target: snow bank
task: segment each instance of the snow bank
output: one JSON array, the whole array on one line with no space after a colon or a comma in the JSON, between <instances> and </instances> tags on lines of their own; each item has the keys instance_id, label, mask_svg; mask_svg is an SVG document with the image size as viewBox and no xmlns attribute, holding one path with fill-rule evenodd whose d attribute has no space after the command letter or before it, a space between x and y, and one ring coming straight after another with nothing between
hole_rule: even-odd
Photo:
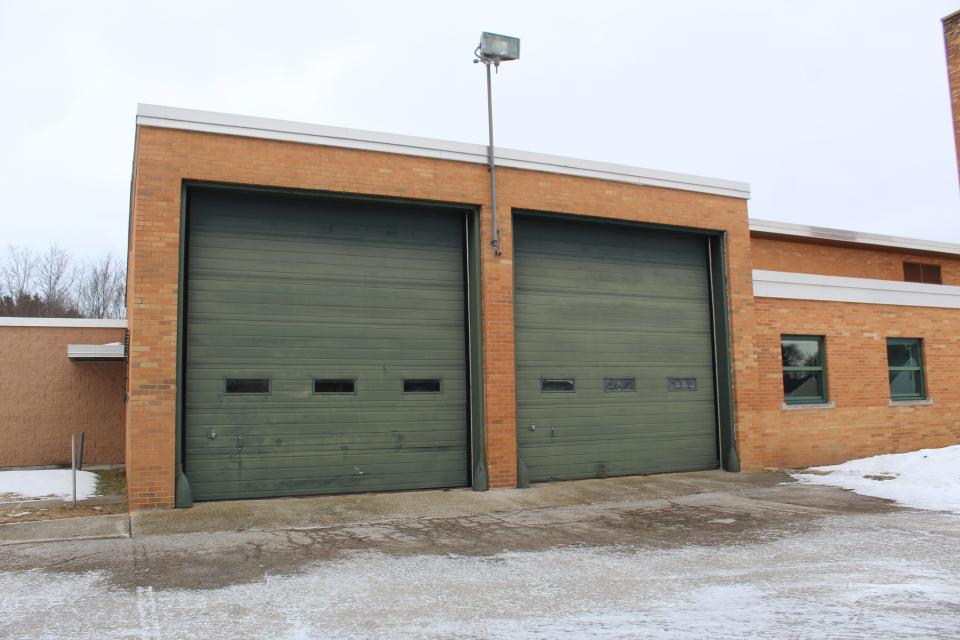
<instances>
[{"instance_id":1,"label":"snow bank","mask_svg":"<svg viewBox=\"0 0 960 640\"><path fill-rule=\"evenodd\" d=\"M808 469L818 473L797 473L792 476L803 483L835 486L852 490L858 494L893 500L904 506L924 509L946 511L960 514L960 444L940 449L926 449L908 453L882 455L849 461L838 465L815 467Z\"/></svg>"},{"instance_id":2,"label":"snow bank","mask_svg":"<svg viewBox=\"0 0 960 640\"><path fill-rule=\"evenodd\" d=\"M33 499L47 497L72 498L72 471L68 469L56 469L52 470L24 470L0 471L0 496L4 496L3 500L16 499ZM97 474L86 471L77 471L77 499L83 499L95 494Z\"/></svg>"}]
</instances>

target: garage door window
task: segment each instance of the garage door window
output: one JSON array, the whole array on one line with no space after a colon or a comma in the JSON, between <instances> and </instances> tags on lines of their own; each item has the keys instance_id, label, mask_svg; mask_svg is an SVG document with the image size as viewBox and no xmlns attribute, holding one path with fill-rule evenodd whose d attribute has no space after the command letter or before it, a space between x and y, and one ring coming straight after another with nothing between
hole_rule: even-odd
<instances>
[{"instance_id":1,"label":"garage door window","mask_svg":"<svg viewBox=\"0 0 960 640\"><path fill-rule=\"evenodd\" d=\"M541 392L565 392L570 393L575 392L575 380L572 378L541 378Z\"/></svg>"},{"instance_id":2,"label":"garage door window","mask_svg":"<svg viewBox=\"0 0 960 640\"><path fill-rule=\"evenodd\" d=\"M403 393L441 393L441 380L438 378L431 378L429 379L403 379Z\"/></svg>"},{"instance_id":3,"label":"garage door window","mask_svg":"<svg viewBox=\"0 0 960 640\"><path fill-rule=\"evenodd\" d=\"M313 383L314 387L313 392L316 394L356 394L356 379L337 378L339 379L314 379Z\"/></svg>"},{"instance_id":4,"label":"garage door window","mask_svg":"<svg viewBox=\"0 0 960 640\"><path fill-rule=\"evenodd\" d=\"M920 339L902 338L888 338L887 343L887 349L891 400L924 400L926 396L923 367L922 344Z\"/></svg>"},{"instance_id":5,"label":"garage door window","mask_svg":"<svg viewBox=\"0 0 960 640\"><path fill-rule=\"evenodd\" d=\"M226 378L224 390L226 394L265 394L270 393L270 378Z\"/></svg>"},{"instance_id":6,"label":"garage door window","mask_svg":"<svg viewBox=\"0 0 960 640\"><path fill-rule=\"evenodd\" d=\"M827 386L824 341L823 336L781 336L781 349L783 372L784 398L785 404L814 404L827 402Z\"/></svg>"},{"instance_id":7,"label":"garage door window","mask_svg":"<svg viewBox=\"0 0 960 640\"><path fill-rule=\"evenodd\" d=\"M604 391L613 393L620 392L636 392L636 379L632 377L625 377L623 378L604 378Z\"/></svg>"}]
</instances>

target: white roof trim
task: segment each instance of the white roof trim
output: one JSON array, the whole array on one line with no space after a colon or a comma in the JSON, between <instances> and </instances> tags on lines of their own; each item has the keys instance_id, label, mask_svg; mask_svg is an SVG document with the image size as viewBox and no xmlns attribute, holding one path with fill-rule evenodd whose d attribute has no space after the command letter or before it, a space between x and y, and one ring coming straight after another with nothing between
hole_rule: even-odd
<instances>
[{"instance_id":1,"label":"white roof trim","mask_svg":"<svg viewBox=\"0 0 960 640\"><path fill-rule=\"evenodd\" d=\"M760 297L893 305L960 309L960 286L951 286L882 280L760 270L753 270L753 296Z\"/></svg>"},{"instance_id":2,"label":"white roof trim","mask_svg":"<svg viewBox=\"0 0 960 640\"><path fill-rule=\"evenodd\" d=\"M127 319L85 319L63 318L34 318L12 317L0 317L0 327L46 327L69 328L127 328Z\"/></svg>"},{"instance_id":3,"label":"white roof trim","mask_svg":"<svg viewBox=\"0 0 960 640\"><path fill-rule=\"evenodd\" d=\"M482 164L487 163L487 146L425 138L254 117L144 104L138 104L137 125L186 130L374 151ZM696 176L501 148L496 148L496 161L498 166L690 191L747 199L751 193L747 183Z\"/></svg>"},{"instance_id":4,"label":"white roof trim","mask_svg":"<svg viewBox=\"0 0 960 640\"><path fill-rule=\"evenodd\" d=\"M102 345L76 344L68 344L67 349L67 354L69 359L74 361L85 360L93 360L97 361L108 360L123 360L125 356L125 346L121 343L110 343Z\"/></svg>"},{"instance_id":5,"label":"white roof trim","mask_svg":"<svg viewBox=\"0 0 960 640\"><path fill-rule=\"evenodd\" d=\"M890 247L909 250L960 255L960 244L945 243L941 242L884 235L822 227L818 227L750 218L749 223L750 231L755 232L808 238L821 240Z\"/></svg>"}]
</instances>

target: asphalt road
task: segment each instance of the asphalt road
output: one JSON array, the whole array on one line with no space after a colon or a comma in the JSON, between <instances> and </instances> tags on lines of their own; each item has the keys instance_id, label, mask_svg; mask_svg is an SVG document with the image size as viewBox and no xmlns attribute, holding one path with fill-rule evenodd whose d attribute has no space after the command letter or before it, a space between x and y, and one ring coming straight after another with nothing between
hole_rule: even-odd
<instances>
[{"instance_id":1,"label":"asphalt road","mask_svg":"<svg viewBox=\"0 0 960 640\"><path fill-rule=\"evenodd\" d=\"M212 505L188 514L159 514L134 525L134 538L0 546L0 638L11 638L665 638L959 638L960 627L960 516L907 509L833 488L799 485L778 474L719 474L714 472L643 479L617 479L539 486L531 490L484 494L439 492ZM288 513L319 513L313 525L270 527L266 514L281 507ZM222 530L173 533L211 522ZM236 526L246 520L258 527Z\"/></svg>"}]
</instances>

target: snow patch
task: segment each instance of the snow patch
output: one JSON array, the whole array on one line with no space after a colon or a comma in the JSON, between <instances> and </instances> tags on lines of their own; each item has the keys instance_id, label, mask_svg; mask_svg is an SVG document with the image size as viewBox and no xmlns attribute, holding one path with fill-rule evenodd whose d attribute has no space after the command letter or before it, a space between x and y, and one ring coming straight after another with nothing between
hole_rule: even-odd
<instances>
[{"instance_id":1,"label":"snow patch","mask_svg":"<svg viewBox=\"0 0 960 640\"><path fill-rule=\"evenodd\" d=\"M68 469L54 469L52 470L22 470L0 471L0 499L8 500L52 498L72 499L72 471ZM86 471L77 471L77 500L84 499L95 493L97 478L96 474Z\"/></svg>"},{"instance_id":2,"label":"snow patch","mask_svg":"<svg viewBox=\"0 0 960 640\"><path fill-rule=\"evenodd\" d=\"M209 589L166 589L151 585L147 574L134 589L115 588L108 572L0 571L0 637L104 640L206 638L302 640L394 640L401 637L428 640L740 640L747 638L806 640L817 638L892 640L957 638L960 603L960 556L952 552L959 524L944 513L898 513L861 518L846 515L822 520L822 529L757 544L691 547L666 550L637 547L510 552L488 557L424 555L395 557L375 552L359 552L341 560L316 562L291 575L268 575L259 581Z\"/></svg>"},{"instance_id":3,"label":"snow patch","mask_svg":"<svg viewBox=\"0 0 960 640\"><path fill-rule=\"evenodd\" d=\"M862 495L890 499L904 506L922 509L960 513L960 444L938 449L927 449L901 454L889 454L853 460L837 465L813 467L802 473L791 474L795 479L806 484L835 486L851 490Z\"/></svg>"}]
</instances>

